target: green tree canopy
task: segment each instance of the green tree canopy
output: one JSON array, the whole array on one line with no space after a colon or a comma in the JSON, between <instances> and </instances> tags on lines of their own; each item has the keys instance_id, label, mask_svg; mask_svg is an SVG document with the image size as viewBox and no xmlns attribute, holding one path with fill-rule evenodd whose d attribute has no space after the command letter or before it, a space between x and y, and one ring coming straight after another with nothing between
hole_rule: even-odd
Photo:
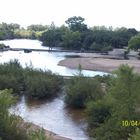
<instances>
[{"instance_id":1,"label":"green tree canopy","mask_svg":"<svg viewBox=\"0 0 140 140\"><path fill-rule=\"evenodd\" d=\"M63 45L62 43L63 47L71 49L79 49L81 47L80 38L81 40L81 35L79 31L73 32L75 31L67 30L63 36L62 35Z\"/></svg>"},{"instance_id":2,"label":"green tree canopy","mask_svg":"<svg viewBox=\"0 0 140 140\"><path fill-rule=\"evenodd\" d=\"M139 34L135 36L134 36L129 40L128 45L129 49L133 49L136 50L140 49L140 34Z\"/></svg>"},{"instance_id":3,"label":"green tree canopy","mask_svg":"<svg viewBox=\"0 0 140 140\"><path fill-rule=\"evenodd\" d=\"M48 27L47 25L42 26L44 25L38 24L33 24L29 26L28 25L27 29L33 31L43 31L49 28Z\"/></svg>"},{"instance_id":4,"label":"green tree canopy","mask_svg":"<svg viewBox=\"0 0 140 140\"><path fill-rule=\"evenodd\" d=\"M79 16L78 17L74 16L74 17L67 18L69 19L65 21L66 23L67 25L68 23L69 28L73 31L80 31L81 32L87 30L87 25L83 23L85 19Z\"/></svg>"}]
</instances>

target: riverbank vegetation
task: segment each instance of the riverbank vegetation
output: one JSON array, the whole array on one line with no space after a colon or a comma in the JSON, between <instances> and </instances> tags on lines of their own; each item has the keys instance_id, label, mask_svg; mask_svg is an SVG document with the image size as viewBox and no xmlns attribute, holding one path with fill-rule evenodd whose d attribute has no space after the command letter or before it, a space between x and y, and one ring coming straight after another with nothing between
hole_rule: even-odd
<instances>
[{"instance_id":1,"label":"riverbank vegetation","mask_svg":"<svg viewBox=\"0 0 140 140\"><path fill-rule=\"evenodd\" d=\"M44 71L39 69L35 69L31 66L27 66L26 68L23 68L17 60L13 60L8 63L0 64L0 140L51 140L51 137L47 137L43 128L41 131L40 128L34 129L36 130L30 128L30 125L26 124L20 117L14 115L9 112L9 108L12 107L18 98L17 97L24 94L25 95L31 99L31 98L36 99L48 98L47 99L57 96L61 88L63 81L63 79L58 75L52 73L52 72L48 71Z\"/></svg>"},{"instance_id":2,"label":"riverbank vegetation","mask_svg":"<svg viewBox=\"0 0 140 140\"><path fill-rule=\"evenodd\" d=\"M16 102L16 98L12 96L12 90L4 89L6 90L0 90L0 140L51 140L51 136L50 138L45 135L45 131L43 129L39 129L33 130L31 129L29 123L28 125L19 117L9 113L9 108Z\"/></svg>"},{"instance_id":3,"label":"riverbank vegetation","mask_svg":"<svg viewBox=\"0 0 140 140\"><path fill-rule=\"evenodd\" d=\"M128 28L123 27L114 29L111 27L100 26L88 27L89 26L84 23L84 18L75 16L69 18L65 21L66 25L61 25L63 26L57 27L52 21L52 25L31 25L27 27L27 29L19 26L21 25L10 23L12 24L2 23L0 25L0 40L11 39L20 38L37 39L41 41L42 41L44 46L55 47L61 47L62 49L79 50L83 51L87 50L99 52L106 52L111 50L114 48L124 48L128 46L128 43L130 39L139 33L136 29L132 28L126 29Z\"/></svg>"},{"instance_id":4,"label":"riverbank vegetation","mask_svg":"<svg viewBox=\"0 0 140 140\"><path fill-rule=\"evenodd\" d=\"M26 28L28 29L26 29L22 27L19 26L21 25L14 23L9 24L5 23L1 23L0 26L0 40L15 39L25 38L28 39L38 39L42 32L44 32L48 27L47 25L43 26L44 25L31 25Z\"/></svg>"},{"instance_id":5,"label":"riverbank vegetation","mask_svg":"<svg viewBox=\"0 0 140 140\"><path fill-rule=\"evenodd\" d=\"M133 72L133 68L132 68L127 65L122 65L118 70L113 73L113 75L107 76L104 78L96 76L94 80L90 79L86 79L80 75L73 78L67 83L67 87L66 102L69 106L77 108L81 108L82 107L86 109L86 112L89 126L89 130L90 134L92 137L96 137L97 140L109 140L107 139L116 140L128 140L128 137L129 139L131 135L134 135L136 128L140 126L140 122L139 121L140 117L140 113L139 109L140 105L140 75L136 73ZM136 132L136 136L133 136L133 140L138 135ZM127 124L125 123L124 125L124 122L128 122ZM132 120L132 124L130 123Z\"/></svg>"},{"instance_id":6,"label":"riverbank vegetation","mask_svg":"<svg viewBox=\"0 0 140 140\"><path fill-rule=\"evenodd\" d=\"M140 139L139 134L139 129L136 128L140 126L140 85L140 75L133 72L133 68L123 64L119 69L109 76L89 78L84 77L81 72L68 81L66 82L65 89L65 102L67 106L74 108L81 108L85 110L85 115L86 113L91 137L96 137L97 140L136 140ZM72 17L66 20L66 26L57 27L53 24L49 26L35 25L31 25L26 29L22 28L17 24L8 24L4 23L0 24L0 40L19 38L23 38L38 39L42 41L44 45L51 47L60 47L63 49L79 50L83 51L88 50L103 52L111 50L114 48L124 48L127 46L131 49L139 51L140 37L139 32L134 29L120 28L115 29L103 27L88 27L84 22L84 18L80 17ZM40 69L34 69L33 66L24 68L20 65L18 61L15 60L8 63L0 64L0 89L5 91L0 91L0 139L5 140L11 140L11 135L14 140L23 139L25 140L30 138L25 133L25 131L20 130L17 124L19 123L17 117L9 114L8 109L13 103L13 95L11 98L11 94L16 95L25 95L29 98L39 99L50 98L57 96L63 85L63 80L60 76L48 71L44 71ZM0 47L3 48L3 43ZM32 136L37 136L36 134ZM8 89L10 90L3 90Z\"/></svg>"},{"instance_id":7,"label":"riverbank vegetation","mask_svg":"<svg viewBox=\"0 0 140 140\"><path fill-rule=\"evenodd\" d=\"M139 59L140 57L140 33L136 35L131 38L128 43L128 52L131 48L132 49L139 52L138 55L139 53Z\"/></svg>"},{"instance_id":8,"label":"riverbank vegetation","mask_svg":"<svg viewBox=\"0 0 140 140\"><path fill-rule=\"evenodd\" d=\"M38 98L38 99L46 97L46 98L50 98L56 96L61 89L61 88L63 81L61 77L48 71L44 71L40 69L34 69L34 68L30 66L31 67L22 68L20 64L17 60L13 60L15 61L11 61L8 63L0 64L0 90L7 89L5 88L12 89L14 94L18 94L19 95L23 93L29 97L32 98Z\"/></svg>"},{"instance_id":9,"label":"riverbank vegetation","mask_svg":"<svg viewBox=\"0 0 140 140\"><path fill-rule=\"evenodd\" d=\"M140 75L133 72L133 68L132 68L127 65L123 65L111 75L106 75L102 77L98 76L91 78L87 78L83 76L80 65L79 68L79 72L72 78L66 81L65 82L65 102L67 106L74 108L80 108L84 109L87 116L88 125L90 137L96 137L97 140L109 140L107 139L116 140L129 140L127 139L137 140L139 137L139 129L136 128L140 126L139 118L140 114L139 107L140 109ZM15 60L8 63L0 64L0 90L4 90L0 92L0 122L1 126L0 131L2 139L6 140L10 140L11 136L13 135L14 140L18 139L18 138L26 140L28 137L25 132L17 128L20 127L16 124L19 124L17 117L13 115L9 114L8 108L13 104L13 100L14 96L24 94L30 99L33 98L38 99L55 97L61 89L63 85L63 79L59 76L48 71L43 71L39 69L34 69L31 65L30 67L22 68L20 64L17 60ZM38 136L34 132L32 136Z\"/></svg>"},{"instance_id":10,"label":"riverbank vegetation","mask_svg":"<svg viewBox=\"0 0 140 140\"><path fill-rule=\"evenodd\" d=\"M75 108L85 108L87 102L91 100L95 101L102 98L103 96L103 92L101 88L101 86L98 80L94 78L89 78L85 77L82 75L77 75L75 76L68 81L66 85L66 92L65 101L68 106Z\"/></svg>"},{"instance_id":11,"label":"riverbank vegetation","mask_svg":"<svg viewBox=\"0 0 140 140\"><path fill-rule=\"evenodd\" d=\"M8 110L11 105L12 105L14 100L13 97L12 95L11 97L11 90L2 90L4 91L0 91L0 139L3 140L12 140L10 139L17 140L27 140L27 135L26 137L25 132L18 128L18 118L13 115L10 115Z\"/></svg>"}]
</instances>

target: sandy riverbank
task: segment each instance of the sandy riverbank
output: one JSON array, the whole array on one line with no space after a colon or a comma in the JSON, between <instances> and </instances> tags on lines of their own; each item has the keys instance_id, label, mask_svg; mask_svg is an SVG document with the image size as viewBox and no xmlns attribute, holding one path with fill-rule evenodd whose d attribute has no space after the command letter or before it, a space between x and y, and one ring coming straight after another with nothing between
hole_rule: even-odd
<instances>
[{"instance_id":1,"label":"sandy riverbank","mask_svg":"<svg viewBox=\"0 0 140 140\"><path fill-rule=\"evenodd\" d=\"M119 66L123 64L129 64L127 65L132 66L134 67L134 71L140 73L140 60L119 60L115 59L101 58L94 58L90 57L92 58L68 58L61 61L60 61L58 65L63 66L65 66L71 68L78 68L78 65L81 64L82 68L82 69L91 70L99 71L108 72L112 72L114 70L118 69Z\"/></svg>"},{"instance_id":2,"label":"sandy riverbank","mask_svg":"<svg viewBox=\"0 0 140 140\"><path fill-rule=\"evenodd\" d=\"M63 137L51 131L44 129L43 129L45 133L46 137L46 140L49 140L47 139L52 140L73 140L65 137ZM30 128L29 129L33 131L35 131L39 129L41 130L42 128L39 126L32 123L28 123L29 126L30 124Z\"/></svg>"},{"instance_id":3,"label":"sandy riverbank","mask_svg":"<svg viewBox=\"0 0 140 140\"><path fill-rule=\"evenodd\" d=\"M25 122L22 118L18 116L19 118L19 129L25 130L27 134L28 133L38 132L38 131L43 129L44 133L45 131L46 140L72 140L72 139L61 136L51 131L45 129L33 123L27 122Z\"/></svg>"}]
</instances>

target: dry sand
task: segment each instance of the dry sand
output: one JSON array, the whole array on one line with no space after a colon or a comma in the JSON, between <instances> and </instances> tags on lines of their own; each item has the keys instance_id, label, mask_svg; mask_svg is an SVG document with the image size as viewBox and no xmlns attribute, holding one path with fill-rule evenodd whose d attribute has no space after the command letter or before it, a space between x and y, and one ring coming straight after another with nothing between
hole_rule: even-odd
<instances>
[{"instance_id":1,"label":"dry sand","mask_svg":"<svg viewBox=\"0 0 140 140\"><path fill-rule=\"evenodd\" d=\"M58 65L65 66L71 68L78 68L79 63L82 67L82 69L91 70L99 71L108 72L112 72L114 70L118 69L119 66L123 64L129 64L127 65L132 66L134 67L134 71L140 73L140 60L118 60L114 59L102 58L69 58L65 59L61 61L60 61Z\"/></svg>"}]
</instances>

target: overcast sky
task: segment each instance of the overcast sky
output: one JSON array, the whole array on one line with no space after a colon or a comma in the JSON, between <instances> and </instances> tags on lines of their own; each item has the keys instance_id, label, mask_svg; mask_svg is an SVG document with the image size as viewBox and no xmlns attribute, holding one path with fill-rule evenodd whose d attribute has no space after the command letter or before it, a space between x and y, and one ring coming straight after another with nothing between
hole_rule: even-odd
<instances>
[{"instance_id":1,"label":"overcast sky","mask_svg":"<svg viewBox=\"0 0 140 140\"><path fill-rule=\"evenodd\" d=\"M64 24L66 20L70 17L75 16L81 16L85 18L85 22L89 27L98 25L101 26L101 25L117 27L121 27L123 26L129 28L135 28L140 31L140 0L0 0L0 22L14 23L18 23L22 26L27 26L33 24L43 24L50 25L52 21L58 26Z\"/></svg>"}]
</instances>

